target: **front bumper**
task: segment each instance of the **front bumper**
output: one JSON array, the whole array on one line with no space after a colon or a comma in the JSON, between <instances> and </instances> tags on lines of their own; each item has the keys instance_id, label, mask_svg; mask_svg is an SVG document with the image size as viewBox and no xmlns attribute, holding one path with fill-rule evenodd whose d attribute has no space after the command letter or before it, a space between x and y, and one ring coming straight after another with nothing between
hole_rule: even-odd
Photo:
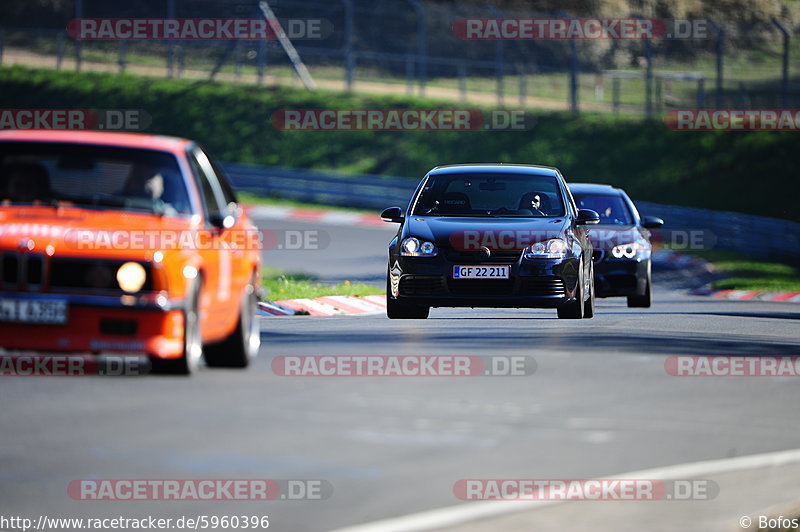
<instances>
[{"instance_id":1,"label":"front bumper","mask_svg":"<svg viewBox=\"0 0 800 532\"><path fill-rule=\"evenodd\" d=\"M640 259L618 259L611 257L605 257L598 261L594 261L595 292L597 297L613 297L618 296L641 295L645 294L650 268L650 258Z\"/></svg>"},{"instance_id":2,"label":"front bumper","mask_svg":"<svg viewBox=\"0 0 800 532\"><path fill-rule=\"evenodd\" d=\"M393 297L402 302L433 307L489 307L512 308L554 308L574 300L580 267L579 258L529 260L520 258L506 261L480 262L450 260L441 256L431 258L415 257L392 257L389 270L390 284L389 297ZM453 279L453 269L455 265L510 266L510 279Z\"/></svg>"},{"instance_id":3,"label":"front bumper","mask_svg":"<svg viewBox=\"0 0 800 532\"><path fill-rule=\"evenodd\" d=\"M67 322L62 324L28 323L0 321L0 347L9 350L23 350L53 352L76 352L144 354L161 358L176 358L183 355L184 316L183 300L170 299L163 294L151 294L135 296L36 293L24 292L0 292L0 298L20 300L59 300L67 302Z\"/></svg>"}]
</instances>

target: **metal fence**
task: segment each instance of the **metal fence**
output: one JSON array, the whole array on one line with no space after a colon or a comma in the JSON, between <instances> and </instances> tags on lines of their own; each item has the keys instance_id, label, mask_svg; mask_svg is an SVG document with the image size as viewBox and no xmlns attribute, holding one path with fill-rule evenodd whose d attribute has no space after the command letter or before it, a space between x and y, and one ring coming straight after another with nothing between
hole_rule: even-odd
<instances>
[{"instance_id":1,"label":"metal fence","mask_svg":"<svg viewBox=\"0 0 800 532\"><path fill-rule=\"evenodd\" d=\"M797 29L791 20L765 19L763 12L742 13L739 20L703 19L704 32L685 39L605 40L464 40L455 35L454 24L464 18L556 18L588 16L580 13L501 9L485 4L440 2L429 0L268 0L280 20L321 20L326 30L317 38L295 38L294 45L320 88L405 93L507 106L655 114L670 107L800 108L800 87L790 76L790 55ZM260 17L257 0L155 0L127 6L109 4L104 0L66 0L58 12L41 14L50 26L25 29L6 20L0 31L0 57L3 62L87 70L125 71L169 77L214 78L250 83L299 85L284 51L273 41L83 41L71 39L64 30L69 19L87 17ZM656 17L655 3L640 3L643 11L626 16Z\"/></svg>"},{"instance_id":2,"label":"metal fence","mask_svg":"<svg viewBox=\"0 0 800 532\"><path fill-rule=\"evenodd\" d=\"M347 175L273 167L232 164L225 164L224 168L238 190L269 196L323 204L374 209L378 212L390 206L406 207L418 183L418 179L373 175ZM670 244L670 233L693 234L680 240L681 245L728 250L752 255L800 261L800 223L783 220L736 213L667 205L636 201L640 214L662 217L666 223L662 233L663 240ZM695 242L690 241L696 236L701 238Z\"/></svg>"}]
</instances>

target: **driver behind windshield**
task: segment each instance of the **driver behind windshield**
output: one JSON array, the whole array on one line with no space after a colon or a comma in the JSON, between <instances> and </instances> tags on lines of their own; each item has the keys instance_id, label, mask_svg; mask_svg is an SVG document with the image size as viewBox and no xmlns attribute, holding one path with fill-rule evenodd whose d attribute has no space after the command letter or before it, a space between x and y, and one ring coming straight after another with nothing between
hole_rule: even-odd
<instances>
[{"instance_id":1,"label":"driver behind windshield","mask_svg":"<svg viewBox=\"0 0 800 532\"><path fill-rule=\"evenodd\" d=\"M49 181L46 169L39 164L27 162L14 162L4 166L1 173L2 179L0 186L0 199L6 201L28 203L48 200L51 194Z\"/></svg>"},{"instance_id":2,"label":"driver behind windshield","mask_svg":"<svg viewBox=\"0 0 800 532\"><path fill-rule=\"evenodd\" d=\"M123 188L122 195L128 198L141 199L153 201L158 208L163 209L164 214L171 215L188 211L188 203L175 191L180 190L180 176L166 168L147 162L137 164L131 171L130 175Z\"/></svg>"}]
</instances>

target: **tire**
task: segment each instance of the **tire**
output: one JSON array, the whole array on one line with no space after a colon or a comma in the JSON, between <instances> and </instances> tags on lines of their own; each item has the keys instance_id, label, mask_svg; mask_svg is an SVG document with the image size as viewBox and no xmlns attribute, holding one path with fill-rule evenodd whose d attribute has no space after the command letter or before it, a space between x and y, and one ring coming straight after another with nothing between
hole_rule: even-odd
<instances>
[{"instance_id":1,"label":"tire","mask_svg":"<svg viewBox=\"0 0 800 532\"><path fill-rule=\"evenodd\" d=\"M651 305L651 280L650 276L648 276L645 289L645 295L627 296L627 306L630 308L649 308Z\"/></svg>"},{"instance_id":2,"label":"tire","mask_svg":"<svg viewBox=\"0 0 800 532\"><path fill-rule=\"evenodd\" d=\"M387 317L390 319L427 319L429 315L430 307L403 303L398 300L391 297L389 274L387 273L386 293L387 307Z\"/></svg>"},{"instance_id":3,"label":"tire","mask_svg":"<svg viewBox=\"0 0 800 532\"><path fill-rule=\"evenodd\" d=\"M594 317L595 311L595 293L594 278L593 267L592 265L589 278L590 282L589 296L584 305L584 312L583 318L590 319Z\"/></svg>"},{"instance_id":4,"label":"tire","mask_svg":"<svg viewBox=\"0 0 800 532\"><path fill-rule=\"evenodd\" d=\"M260 328L256 319L257 298L254 278L248 286L240 306L239 317L236 328L230 336L222 341L204 346L204 357L209 367L219 367L244 368L248 366L258 353L260 345Z\"/></svg>"},{"instance_id":5,"label":"tire","mask_svg":"<svg viewBox=\"0 0 800 532\"><path fill-rule=\"evenodd\" d=\"M562 305L557 308L558 319L582 319L584 316L585 303L583 299L583 285L584 279L581 275L578 280L576 291L575 301Z\"/></svg>"},{"instance_id":6,"label":"tire","mask_svg":"<svg viewBox=\"0 0 800 532\"><path fill-rule=\"evenodd\" d=\"M201 288L200 277L189 287L184 314L184 345L182 357L172 359L163 359L155 357L150 357L151 367L151 373L160 374L188 375L197 371L203 358L203 348L201 338L199 307Z\"/></svg>"}]
</instances>

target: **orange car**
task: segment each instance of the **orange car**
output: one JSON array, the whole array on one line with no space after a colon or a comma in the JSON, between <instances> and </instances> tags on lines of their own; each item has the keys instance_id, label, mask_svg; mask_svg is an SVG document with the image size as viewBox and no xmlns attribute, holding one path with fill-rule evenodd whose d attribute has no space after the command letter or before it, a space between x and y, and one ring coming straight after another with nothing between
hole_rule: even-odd
<instances>
[{"instance_id":1,"label":"orange car","mask_svg":"<svg viewBox=\"0 0 800 532\"><path fill-rule=\"evenodd\" d=\"M0 132L0 348L49 352L132 353L149 355L154 372L192 373L203 358L208 366L245 367L258 352L261 334L254 314L260 289L260 243L258 229L250 222L218 165L193 141L155 135L75 131L15 130Z\"/></svg>"}]
</instances>

